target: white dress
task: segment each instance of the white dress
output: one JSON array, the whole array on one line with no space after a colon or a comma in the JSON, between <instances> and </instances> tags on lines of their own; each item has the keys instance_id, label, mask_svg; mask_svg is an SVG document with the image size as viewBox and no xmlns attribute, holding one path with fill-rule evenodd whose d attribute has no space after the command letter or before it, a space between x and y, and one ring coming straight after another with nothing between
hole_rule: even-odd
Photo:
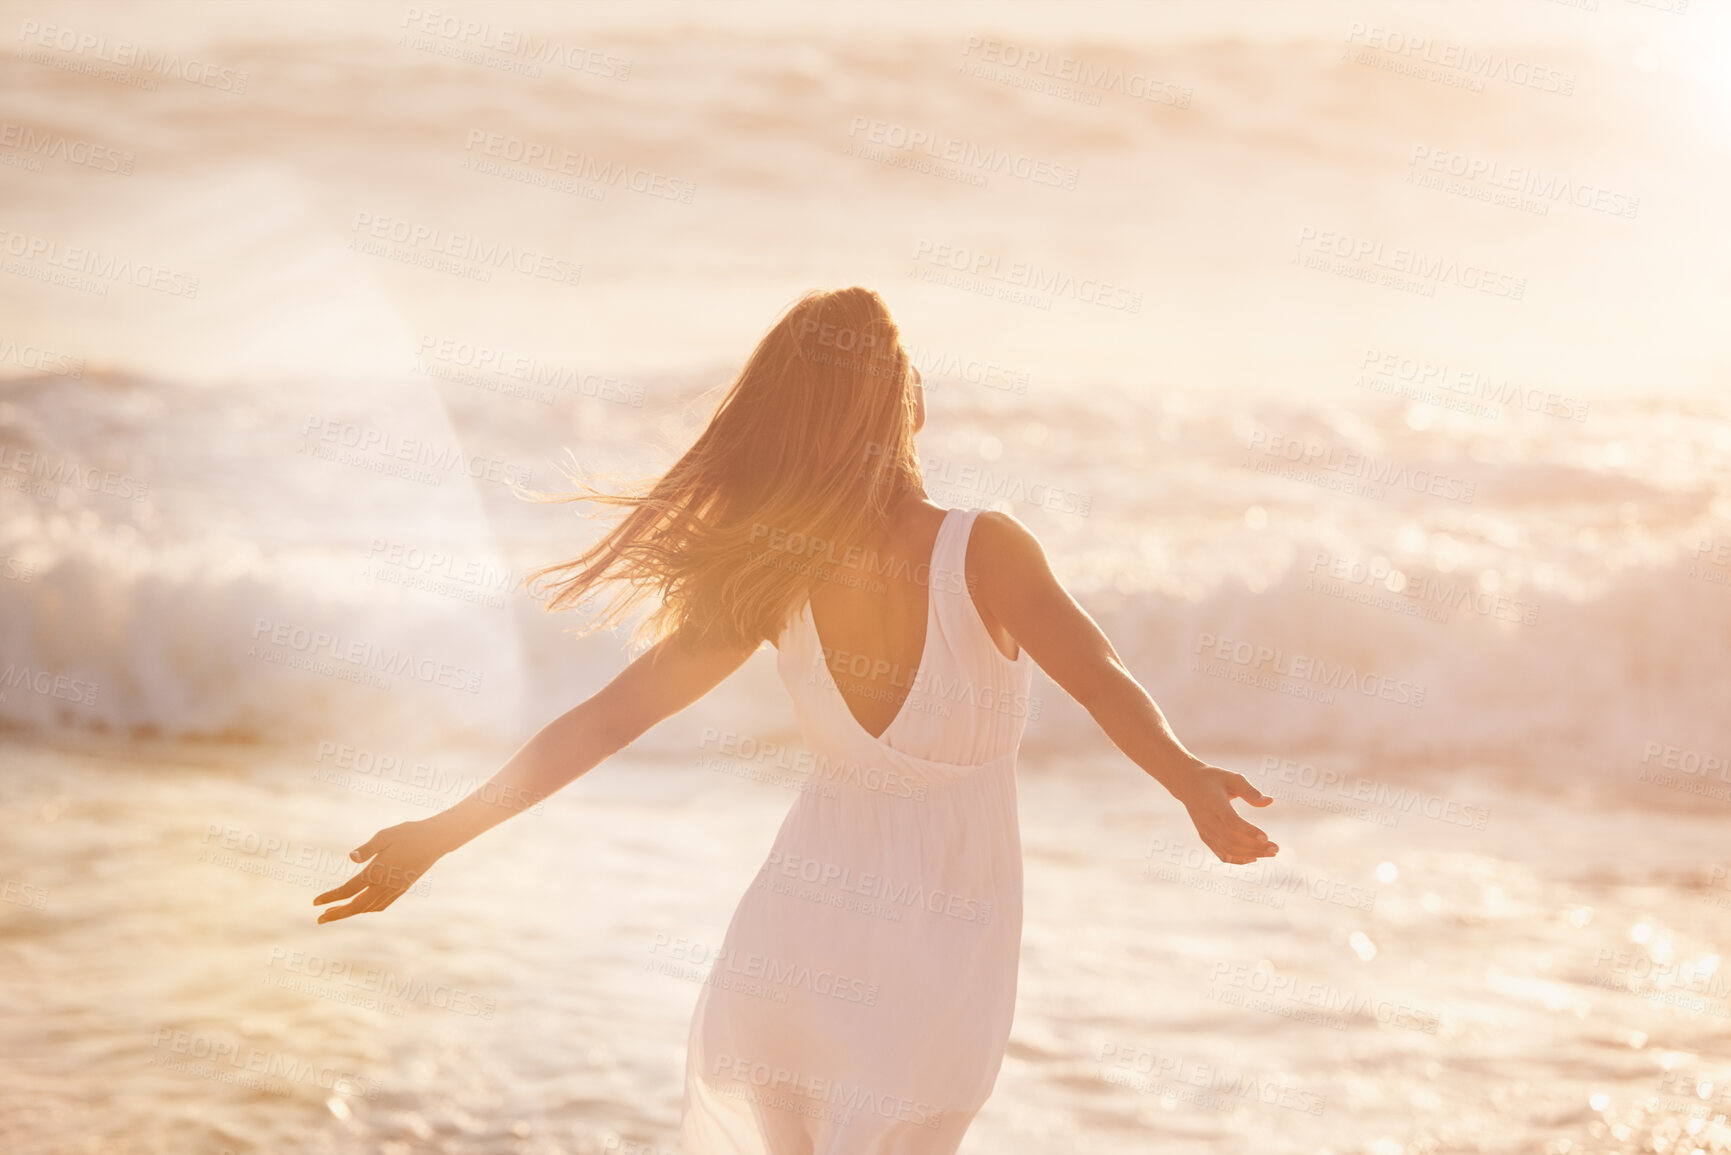
<instances>
[{"instance_id":1,"label":"white dress","mask_svg":"<svg viewBox=\"0 0 1731 1155\"><path fill-rule=\"evenodd\" d=\"M808 603L792 617L779 639L778 667L813 759L812 777L786 817L762 869L739 903L710 976L699 995L689 1036L682 1129L683 1155L936 1155L953 1152L996 1082L1014 1010L1022 916L1022 865L1014 770L1028 709L1033 664L1025 651L1006 659L988 635L963 578L966 547L978 511L950 509L939 529L929 572L926 645L907 702L878 739L853 717L826 664Z\"/></svg>"}]
</instances>

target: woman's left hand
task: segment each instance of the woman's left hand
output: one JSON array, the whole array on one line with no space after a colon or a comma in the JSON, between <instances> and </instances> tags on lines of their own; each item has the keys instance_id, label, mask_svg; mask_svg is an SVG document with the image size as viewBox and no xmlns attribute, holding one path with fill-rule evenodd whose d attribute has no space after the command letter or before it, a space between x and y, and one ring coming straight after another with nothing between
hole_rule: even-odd
<instances>
[{"instance_id":1,"label":"woman's left hand","mask_svg":"<svg viewBox=\"0 0 1731 1155\"><path fill-rule=\"evenodd\" d=\"M440 858L454 848L436 823L430 820L415 820L381 830L349 855L354 862L368 862L358 874L340 886L317 896L313 901L315 906L352 897L354 901L322 911L317 920L321 924L363 913L383 911L405 893Z\"/></svg>"},{"instance_id":2,"label":"woman's left hand","mask_svg":"<svg viewBox=\"0 0 1731 1155\"><path fill-rule=\"evenodd\" d=\"M1274 856L1279 850L1263 830L1243 818L1233 806L1233 799L1242 799L1257 807L1269 806L1274 800L1261 793L1241 774L1199 762L1176 796L1183 802L1203 842L1222 862L1238 865L1250 864L1261 858Z\"/></svg>"}]
</instances>

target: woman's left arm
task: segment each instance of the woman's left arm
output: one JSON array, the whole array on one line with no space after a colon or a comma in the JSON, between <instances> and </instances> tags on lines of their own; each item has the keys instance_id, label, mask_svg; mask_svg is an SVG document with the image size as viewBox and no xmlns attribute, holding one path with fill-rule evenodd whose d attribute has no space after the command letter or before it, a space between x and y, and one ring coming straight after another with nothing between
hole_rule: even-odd
<instances>
[{"instance_id":1,"label":"woman's left arm","mask_svg":"<svg viewBox=\"0 0 1731 1155\"><path fill-rule=\"evenodd\" d=\"M348 882L313 899L315 906L353 897L353 901L320 913L319 923L386 909L439 859L483 832L542 801L635 740L654 725L697 701L739 668L756 649L756 644L697 645L676 634L646 651L596 694L544 726L488 781L458 803L437 815L383 829L350 854L352 860L368 864Z\"/></svg>"}]
</instances>

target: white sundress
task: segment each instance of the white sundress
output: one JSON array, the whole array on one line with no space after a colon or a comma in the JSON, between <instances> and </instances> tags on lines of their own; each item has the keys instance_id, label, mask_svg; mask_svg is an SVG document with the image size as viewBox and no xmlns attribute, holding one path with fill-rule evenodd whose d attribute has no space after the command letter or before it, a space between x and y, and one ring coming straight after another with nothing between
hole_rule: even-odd
<instances>
[{"instance_id":1,"label":"white sundress","mask_svg":"<svg viewBox=\"0 0 1731 1155\"><path fill-rule=\"evenodd\" d=\"M1007 1044L1014 1010L1022 917L1022 863L1014 771L1028 710L1033 665L1025 650L1007 659L988 635L963 578L966 547L978 511L950 509L939 528L930 568L926 642L910 696L880 738L873 738L852 715L826 664L808 602L793 616L778 640L778 667L814 762L812 775L784 821L763 867L737 907L708 981L700 991L689 1034L682 1125L682 1155L939 1155L953 1152L993 1088Z\"/></svg>"}]
</instances>

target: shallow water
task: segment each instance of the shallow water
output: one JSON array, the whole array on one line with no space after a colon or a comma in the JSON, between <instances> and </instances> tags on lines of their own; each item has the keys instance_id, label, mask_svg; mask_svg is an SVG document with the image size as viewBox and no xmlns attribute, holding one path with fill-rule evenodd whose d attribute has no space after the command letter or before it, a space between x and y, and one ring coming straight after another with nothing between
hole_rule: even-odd
<instances>
[{"instance_id":1,"label":"shallow water","mask_svg":"<svg viewBox=\"0 0 1731 1155\"><path fill-rule=\"evenodd\" d=\"M381 797L390 773L327 781L328 765L233 747L57 750L8 744L0 806L8 903L0 907L0 986L8 1007L0 1051L16 1059L0 1101L7 1152L579 1152L676 1150L685 1028L711 953L795 793L752 762L624 758L437 865L427 887L382 915L316 928L311 896L346 875L342 853L377 827L427 810ZM1288 796L1257 816L1284 849L1260 868L1208 867L1180 809L1119 756L1105 752L1066 760L1025 758L1020 777L1028 898L1016 1023L998 1085L963 1150L1037 1152L1255 1149L1293 1152L1610 1151L1731 1149L1724 1122L1731 988L1717 968L1730 898L1722 805L1679 810L1632 781L1622 798L1568 798L1475 778L1417 780L1358 817L1327 812L1328 793L1287 783Z\"/></svg>"}]
</instances>

